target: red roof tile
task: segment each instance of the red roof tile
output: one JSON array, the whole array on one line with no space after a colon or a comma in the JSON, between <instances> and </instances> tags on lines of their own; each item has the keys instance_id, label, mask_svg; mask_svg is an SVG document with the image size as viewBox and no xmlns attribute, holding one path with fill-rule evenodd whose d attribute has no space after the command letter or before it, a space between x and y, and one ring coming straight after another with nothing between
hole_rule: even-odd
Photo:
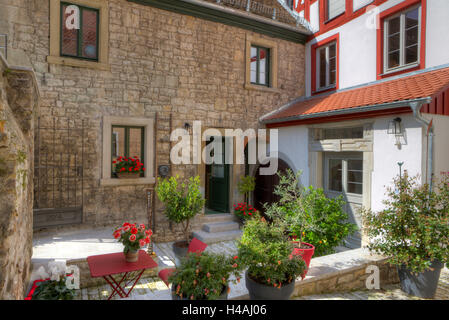
<instances>
[{"instance_id":1,"label":"red roof tile","mask_svg":"<svg viewBox=\"0 0 449 320\"><path fill-rule=\"evenodd\" d=\"M308 98L294 102L262 118L262 122L290 121L288 118L295 118L299 116L315 115L319 117L319 113L333 111L348 109L359 107L381 105L389 103L423 98L432 97L438 94L449 86L449 67L436 70L428 71L390 80L373 83L365 86L339 91L332 93Z\"/></svg>"}]
</instances>

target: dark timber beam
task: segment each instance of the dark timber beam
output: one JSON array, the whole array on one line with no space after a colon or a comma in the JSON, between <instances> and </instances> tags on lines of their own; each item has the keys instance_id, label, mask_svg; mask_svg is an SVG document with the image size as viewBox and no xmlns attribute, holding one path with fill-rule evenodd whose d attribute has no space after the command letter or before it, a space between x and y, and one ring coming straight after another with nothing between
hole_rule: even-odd
<instances>
[{"instance_id":1,"label":"dark timber beam","mask_svg":"<svg viewBox=\"0 0 449 320\"><path fill-rule=\"evenodd\" d=\"M212 3L195 0L128 0L128 1L178 13L192 16L207 20L216 22L249 30L275 38L286 40L292 42L304 44L311 33L302 27L296 27L247 12L217 5Z\"/></svg>"}]
</instances>

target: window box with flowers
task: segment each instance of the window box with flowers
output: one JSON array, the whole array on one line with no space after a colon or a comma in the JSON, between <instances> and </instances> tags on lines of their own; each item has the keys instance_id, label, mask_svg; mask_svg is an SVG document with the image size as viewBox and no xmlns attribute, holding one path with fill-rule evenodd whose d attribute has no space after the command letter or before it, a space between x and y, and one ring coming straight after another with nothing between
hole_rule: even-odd
<instances>
[{"instance_id":1,"label":"window box with flowers","mask_svg":"<svg viewBox=\"0 0 449 320\"><path fill-rule=\"evenodd\" d=\"M149 244L151 235L153 234L151 229L147 229L144 224L132 224L125 222L122 226L118 227L113 233L114 238L116 239L124 245L124 252L125 258L127 262L136 262L138 259L138 251Z\"/></svg>"},{"instance_id":2,"label":"window box with flowers","mask_svg":"<svg viewBox=\"0 0 449 320\"><path fill-rule=\"evenodd\" d=\"M115 174L117 178L122 179L139 178L144 171L146 170L143 164L137 156L130 158L120 156L112 162L115 170Z\"/></svg>"}]
</instances>

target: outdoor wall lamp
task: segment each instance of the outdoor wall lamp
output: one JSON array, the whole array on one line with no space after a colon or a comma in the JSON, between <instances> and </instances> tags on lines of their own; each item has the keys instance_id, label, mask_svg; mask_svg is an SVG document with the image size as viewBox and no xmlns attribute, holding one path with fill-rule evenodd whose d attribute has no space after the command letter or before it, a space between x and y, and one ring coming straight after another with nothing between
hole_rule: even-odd
<instances>
[{"instance_id":1,"label":"outdoor wall lamp","mask_svg":"<svg viewBox=\"0 0 449 320\"><path fill-rule=\"evenodd\" d=\"M395 135L396 139L396 141L395 146L396 144L399 148L401 144L400 139L403 135L403 131L402 124L401 125L402 119L398 117L389 122L388 130L388 134Z\"/></svg>"}]
</instances>

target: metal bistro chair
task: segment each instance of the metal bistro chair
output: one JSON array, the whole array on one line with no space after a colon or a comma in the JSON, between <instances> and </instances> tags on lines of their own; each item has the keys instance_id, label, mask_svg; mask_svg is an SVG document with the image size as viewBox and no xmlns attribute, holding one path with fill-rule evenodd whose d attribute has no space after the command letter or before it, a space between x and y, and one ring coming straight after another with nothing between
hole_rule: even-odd
<instances>
[{"instance_id":1,"label":"metal bistro chair","mask_svg":"<svg viewBox=\"0 0 449 320\"><path fill-rule=\"evenodd\" d=\"M207 244L203 242L196 238L193 238L190 243L188 249L188 253L201 253L206 249L207 245ZM159 278L167 285L167 288L169 286L168 279L175 269L176 268L168 268L161 270L158 274Z\"/></svg>"}]
</instances>

